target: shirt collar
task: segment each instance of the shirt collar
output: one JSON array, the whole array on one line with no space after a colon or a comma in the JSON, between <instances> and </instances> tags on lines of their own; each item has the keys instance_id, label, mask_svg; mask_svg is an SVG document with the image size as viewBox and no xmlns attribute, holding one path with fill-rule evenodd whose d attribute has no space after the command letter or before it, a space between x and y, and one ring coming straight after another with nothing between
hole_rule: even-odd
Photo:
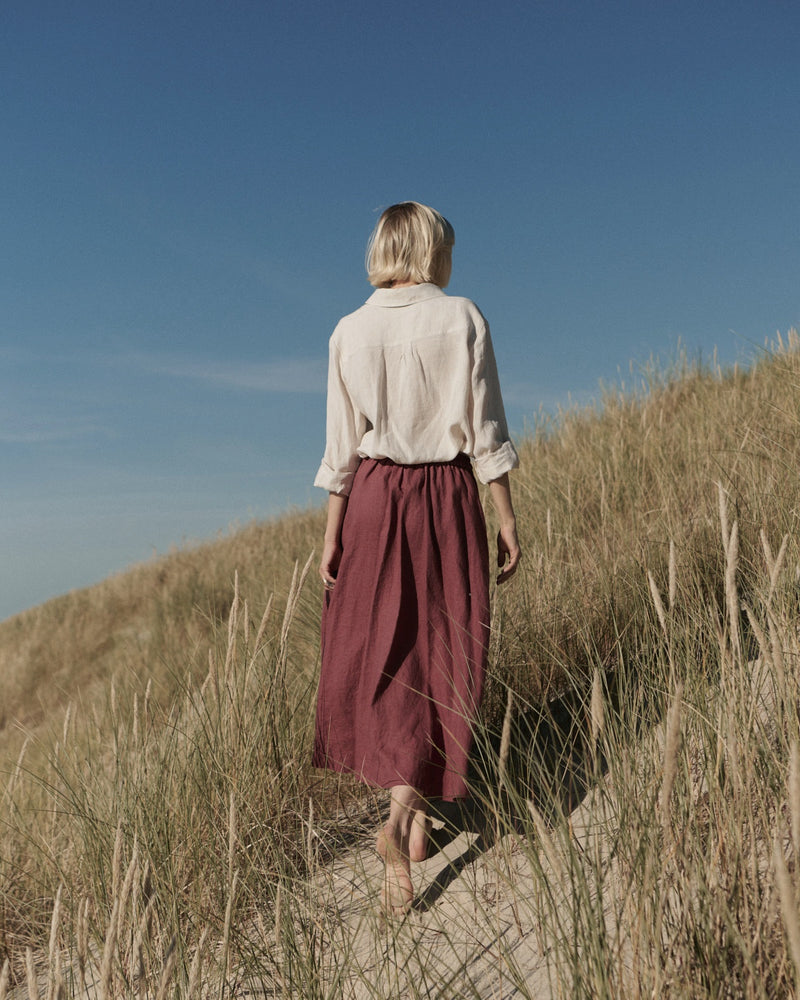
<instances>
[{"instance_id":1,"label":"shirt collar","mask_svg":"<svg viewBox=\"0 0 800 1000\"><path fill-rule=\"evenodd\" d=\"M367 304L383 307L399 307L413 304L435 297L445 296L445 292L438 286L432 283L423 283L399 288L379 288L367 299Z\"/></svg>"}]
</instances>

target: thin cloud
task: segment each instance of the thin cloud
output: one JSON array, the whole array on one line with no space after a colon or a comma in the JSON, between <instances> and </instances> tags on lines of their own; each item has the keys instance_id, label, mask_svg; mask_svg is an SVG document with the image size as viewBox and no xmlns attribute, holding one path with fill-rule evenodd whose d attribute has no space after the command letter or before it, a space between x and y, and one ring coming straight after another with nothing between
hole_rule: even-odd
<instances>
[{"instance_id":1,"label":"thin cloud","mask_svg":"<svg viewBox=\"0 0 800 1000\"><path fill-rule=\"evenodd\" d=\"M93 423L56 421L50 422L39 421L27 426L21 426L19 419L15 422L16 426L0 420L0 445L35 445L61 443L102 434L108 437L108 430Z\"/></svg>"},{"instance_id":2,"label":"thin cloud","mask_svg":"<svg viewBox=\"0 0 800 1000\"><path fill-rule=\"evenodd\" d=\"M320 394L325 392L327 365L322 359L287 359L270 362L249 364L239 362L174 360L149 358L142 363L151 373L164 376L200 380L231 388L262 392L298 394Z\"/></svg>"},{"instance_id":3,"label":"thin cloud","mask_svg":"<svg viewBox=\"0 0 800 1000\"><path fill-rule=\"evenodd\" d=\"M70 439L73 435L57 429L46 430L8 431L0 428L0 443L9 445L53 443Z\"/></svg>"},{"instance_id":4,"label":"thin cloud","mask_svg":"<svg viewBox=\"0 0 800 1000\"><path fill-rule=\"evenodd\" d=\"M533 382L520 382L503 382L502 389L503 400L507 409L515 409L532 416L541 410L551 413L591 405L597 397L597 391L584 390L577 392L546 386Z\"/></svg>"}]
</instances>

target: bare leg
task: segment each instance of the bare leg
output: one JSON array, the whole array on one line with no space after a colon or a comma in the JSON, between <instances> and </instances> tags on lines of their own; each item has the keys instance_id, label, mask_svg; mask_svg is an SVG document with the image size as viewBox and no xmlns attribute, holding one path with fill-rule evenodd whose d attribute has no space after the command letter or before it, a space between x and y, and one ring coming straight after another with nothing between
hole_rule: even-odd
<instances>
[{"instance_id":1,"label":"bare leg","mask_svg":"<svg viewBox=\"0 0 800 1000\"><path fill-rule=\"evenodd\" d=\"M419 860L424 856L424 839L420 837L419 828L426 835L425 824L426 804L419 792L411 786L396 786L391 789L390 813L387 822L378 836L377 849L384 861L384 877L383 906L389 915L401 915L410 909L413 898L413 889L410 872L410 859Z\"/></svg>"}]
</instances>

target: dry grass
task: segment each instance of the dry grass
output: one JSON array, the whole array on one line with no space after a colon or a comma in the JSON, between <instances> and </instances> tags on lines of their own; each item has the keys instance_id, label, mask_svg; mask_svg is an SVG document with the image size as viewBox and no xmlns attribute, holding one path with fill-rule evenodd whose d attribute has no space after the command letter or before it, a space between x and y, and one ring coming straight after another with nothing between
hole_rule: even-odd
<instances>
[{"instance_id":1,"label":"dry grass","mask_svg":"<svg viewBox=\"0 0 800 1000\"><path fill-rule=\"evenodd\" d=\"M170 699L176 692L175 670L202 672L206 667L209 647L221 623L226 622L232 601L236 574L253 607L264 607L272 593L286 594L296 561L305 562L321 531L320 511L296 513L272 522L254 523L231 535L197 547L177 551L114 576L95 587L75 591L0 623L0 673L3 697L0 703L0 755L17 754L23 730L39 734L71 702L81 700L89 704L103 698L109 679L114 677L118 690L136 689L143 678L152 682L154 695ZM314 656L313 621L317 608L310 603L300 610L309 639L308 654Z\"/></svg>"},{"instance_id":2,"label":"dry grass","mask_svg":"<svg viewBox=\"0 0 800 1000\"><path fill-rule=\"evenodd\" d=\"M800 736L798 662L800 439L797 400L800 364L795 334L745 371L701 371L684 364L671 373L645 372L646 391L607 391L601 407L542 421L521 445L523 466L514 482L526 560L516 582L495 596L491 683L476 748L475 789L493 873L489 883L431 905L423 926L382 927L368 908L349 914L320 894L320 878L347 847L347 832L375 818L369 798L333 778L322 779L307 766L316 669L319 587L303 570L323 528L319 512L301 513L150 564L0 624L0 673L3 683L0 765L0 1000L8 995L91 996L233 996L255 980L277 997L441 996L443 970L452 996L532 995L535 976L544 976L549 995L571 997L768 997L792 995L799 983ZM493 944L480 967L463 945L478 929ZM486 962L496 978L487 994Z\"/></svg>"}]
</instances>

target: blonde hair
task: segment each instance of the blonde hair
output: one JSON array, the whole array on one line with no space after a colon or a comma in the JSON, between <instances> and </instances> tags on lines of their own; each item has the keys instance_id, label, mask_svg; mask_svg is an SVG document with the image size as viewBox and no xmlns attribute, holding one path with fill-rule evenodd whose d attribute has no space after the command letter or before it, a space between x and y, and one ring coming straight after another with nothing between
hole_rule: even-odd
<instances>
[{"instance_id":1,"label":"blonde hair","mask_svg":"<svg viewBox=\"0 0 800 1000\"><path fill-rule=\"evenodd\" d=\"M375 287L385 288L401 282L432 283L444 287L449 281L452 249L455 240L453 227L443 216L431 208L413 201L407 201L390 206L382 214L369 240L366 257L366 265L369 282Z\"/></svg>"}]
</instances>

